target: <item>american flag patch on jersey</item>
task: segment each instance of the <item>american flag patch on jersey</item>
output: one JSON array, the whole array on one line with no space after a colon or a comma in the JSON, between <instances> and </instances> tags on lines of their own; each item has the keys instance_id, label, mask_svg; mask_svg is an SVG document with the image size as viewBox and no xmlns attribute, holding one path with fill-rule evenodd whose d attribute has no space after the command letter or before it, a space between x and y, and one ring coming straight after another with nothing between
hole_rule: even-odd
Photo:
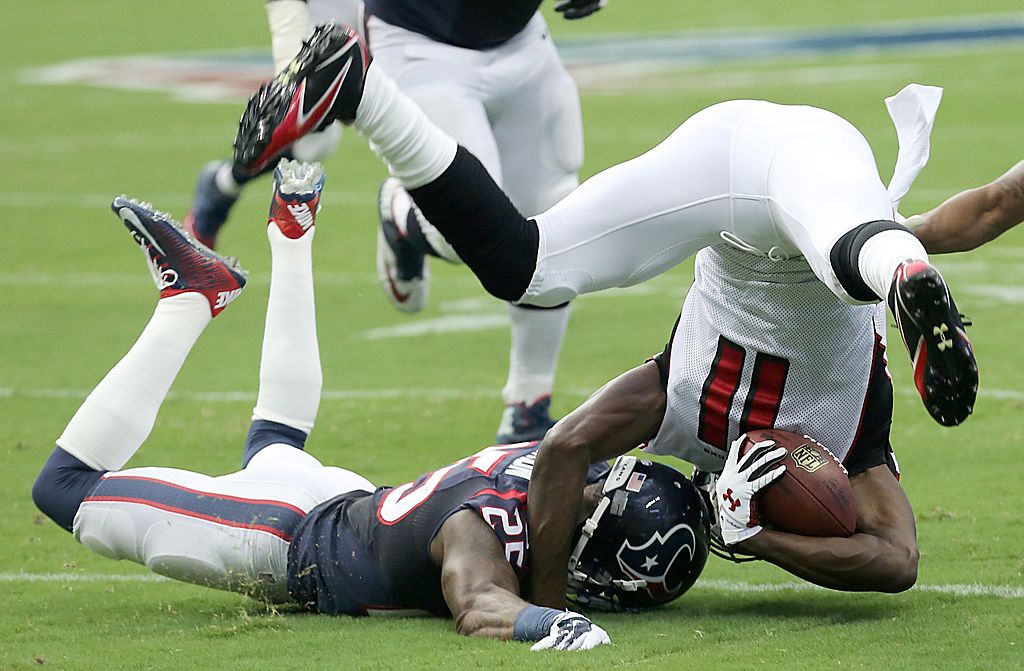
<instances>
[{"instance_id":1,"label":"american flag patch on jersey","mask_svg":"<svg viewBox=\"0 0 1024 671\"><path fill-rule=\"evenodd\" d=\"M631 476L625 487L626 491L633 492L639 492L646 478L646 474L637 472L634 472Z\"/></svg>"}]
</instances>

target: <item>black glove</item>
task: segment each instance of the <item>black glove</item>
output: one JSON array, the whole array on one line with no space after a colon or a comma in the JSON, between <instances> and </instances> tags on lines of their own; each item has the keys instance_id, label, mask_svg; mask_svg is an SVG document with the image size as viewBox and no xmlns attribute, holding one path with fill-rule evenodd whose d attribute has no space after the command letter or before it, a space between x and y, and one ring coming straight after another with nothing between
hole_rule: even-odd
<instances>
[{"instance_id":1,"label":"black glove","mask_svg":"<svg viewBox=\"0 0 1024 671\"><path fill-rule=\"evenodd\" d=\"M602 8L607 2L607 0L563 0L555 5L555 11L563 14L565 19L577 19L589 16Z\"/></svg>"}]
</instances>

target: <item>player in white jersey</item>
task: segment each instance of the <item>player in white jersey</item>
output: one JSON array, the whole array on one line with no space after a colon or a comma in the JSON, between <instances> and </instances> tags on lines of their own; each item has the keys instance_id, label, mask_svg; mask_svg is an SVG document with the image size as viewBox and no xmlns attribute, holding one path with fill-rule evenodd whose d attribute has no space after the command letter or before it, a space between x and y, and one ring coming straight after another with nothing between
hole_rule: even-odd
<instances>
[{"instance_id":1,"label":"player in white jersey","mask_svg":"<svg viewBox=\"0 0 1024 671\"><path fill-rule=\"evenodd\" d=\"M670 268L698 252L697 278L667 352L613 380L555 426L543 441L531 484L531 546L539 552L532 581L534 597L549 607L564 604L567 521L580 506L576 491L590 462L621 454L648 440L653 449L686 457L720 472L714 497L730 497L734 509L718 514L724 543L775 563L806 580L837 589L901 591L916 582L918 554L912 509L898 480L888 440L892 392L885 369L879 302L887 299L913 361L915 383L929 413L943 425L958 425L971 413L977 390L977 367L956 307L942 278L913 234L897 222L896 206L927 158L929 134L941 91L913 84L887 102L902 144L890 189L882 184L869 143L851 124L827 110L747 100L719 103L690 117L667 139L644 155L595 175L557 205L529 220L516 210L473 156L436 128L379 69L370 66L358 92L324 119L345 118L370 140L419 207L493 295L515 301L552 306L582 293L638 283ZM849 538L808 538L763 528L751 512L752 496L782 470L767 471L785 451L769 450L751 469L725 458L744 429L771 427L830 435L849 466L858 512L857 532ZM239 151L259 156L271 145L253 127L289 131L275 120L302 85L279 89L276 99L255 95L239 131Z\"/></svg>"}]
</instances>

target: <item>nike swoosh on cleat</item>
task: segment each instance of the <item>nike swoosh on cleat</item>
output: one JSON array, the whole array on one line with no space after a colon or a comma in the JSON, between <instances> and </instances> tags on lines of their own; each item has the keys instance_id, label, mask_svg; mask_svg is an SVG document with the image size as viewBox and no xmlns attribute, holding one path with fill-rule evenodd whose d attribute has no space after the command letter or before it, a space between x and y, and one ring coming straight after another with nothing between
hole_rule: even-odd
<instances>
[{"instance_id":1,"label":"nike swoosh on cleat","mask_svg":"<svg viewBox=\"0 0 1024 671\"><path fill-rule=\"evenodd\" d=\"M149 232L142 224L140 220L134 211L127 207L121 207L118 212L123 221L130 224L140 235L146 238L161 255L166 256L165 252Z\"/></svg>"},{"instance_id":2,"label":"nike swoosh on cleat","mask_svg":"<svg viewBox=\"0 0 1024 671\"><path fill-rule=\"evenodd\" d=\"M305 106L305 100L306 84L308 80L303 80L302 87L301 97L296 120L297 124L300 128L304 127L308 120L316 116L329 97L330 99L326 106L330 107L336 98L341 86L345 79L352 64L350 59L338 74L332 84L326 91L322 97L315 103L308 114L302 113Z\"/></svg>"},{"instance_id":3,"label":"nike swoosh on cleat","mask_svg":"<svg viewBox=\"0 0 1024 671\"><path fill-rule=\"evenodd\" d=\"M351 37L341 48L337 50L335 54L318 65L313 71L318 71L323 69L337 60L348 52L355 39Z\"/></svg>"},{"instance_id":4,"label":"nike swoosh on cleat","mask_svg":"<svg viewBox=\"0 0 1024 671\"><path fill-rule=\"evenodd\" d=\"M392 294L398 302L403 303L407 301L411 295L411 292L401 292L397 287L390 273L388 273L387 280L388 280L389 288Z\"/></svg>"}]
</instances>

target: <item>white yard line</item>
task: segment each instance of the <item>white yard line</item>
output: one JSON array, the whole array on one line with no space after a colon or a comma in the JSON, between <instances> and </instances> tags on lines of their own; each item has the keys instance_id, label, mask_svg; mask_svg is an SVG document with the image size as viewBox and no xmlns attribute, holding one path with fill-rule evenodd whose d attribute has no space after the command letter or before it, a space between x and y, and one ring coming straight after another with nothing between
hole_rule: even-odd
<instances>
[{"instance_id":1,"label":"white yard line","mask_svg":"<svg viewBox=\"0 0 1024 671\"><path fill-rule=\"evenodd\" d=\"M352 389L324 389L321 399L339 401L358 401L388 399L471 399L500 397L500 390L493 388L409 388ZM257 394L255 390L202 391L173 391L168 394L168 400L196 401L216 403L255 402ZM19 398L46 399L84 399L89 392L83 389L0 387L0 400ZM996 389L982 387L977 394L981 398L996 400L1019 401L1024 400L1024 390L1010 389ZM557 391L558 395L582 398L590 396L597 388L575 387L560 387ZM909 396L917 396L917 391L910 387L900 387L897 392Z\"/></svg>"},{"instance_id":2,"label":"white yard line","mask_svg":"<svg viewBox=\"0 0 1024 671\"><path fill-rule=\"evenodd\" d=\"M809 583L754 583L717 579L699 580L693 588L732 593L760 593L830 591ZM911 591L945 594L964 597L985 596L1013 599L1024 599L1024 587L1004 585L962 584L917 584Z\"/></svg>"},{"instance_id":3,"label":"white yard line","mask_svg":"<svg viewBox=\"0 0 1024 671\"><path fill-rule=\"evenodd\" d=\"M97 193L73 193L48 191L44 192L0 192L0 206L35 209L57 207L96 209L108 209L115 192ZM323 194L323 204L355 205L363 205L374 202L377 193L370 191L333 189ZM193 193L178 192L174 193L138 194L159 207L178 206L189 206Z\"/></svg>"},{"instance_id":4,"label":"white yard line","mask_svg":"<svg viewBox=\"0 0 1024 671\"><path fill-rule=\"evenodd\" d=\"M60 583L67 582L90 583L123 582L137 583L166 582L170 580L158 575L145 573L133 574L54 573L0 572L0 583ZM721 592L747 594L791 592L824 592L829 591L808 583L755 583L717 579L700 580L693 589ZM942 594L963 597L994 597L1006 599L1024 599L1024 587L1007 585L953 584L920 584L914 587L912 591Z\"/></svg>"}]
</instances>

